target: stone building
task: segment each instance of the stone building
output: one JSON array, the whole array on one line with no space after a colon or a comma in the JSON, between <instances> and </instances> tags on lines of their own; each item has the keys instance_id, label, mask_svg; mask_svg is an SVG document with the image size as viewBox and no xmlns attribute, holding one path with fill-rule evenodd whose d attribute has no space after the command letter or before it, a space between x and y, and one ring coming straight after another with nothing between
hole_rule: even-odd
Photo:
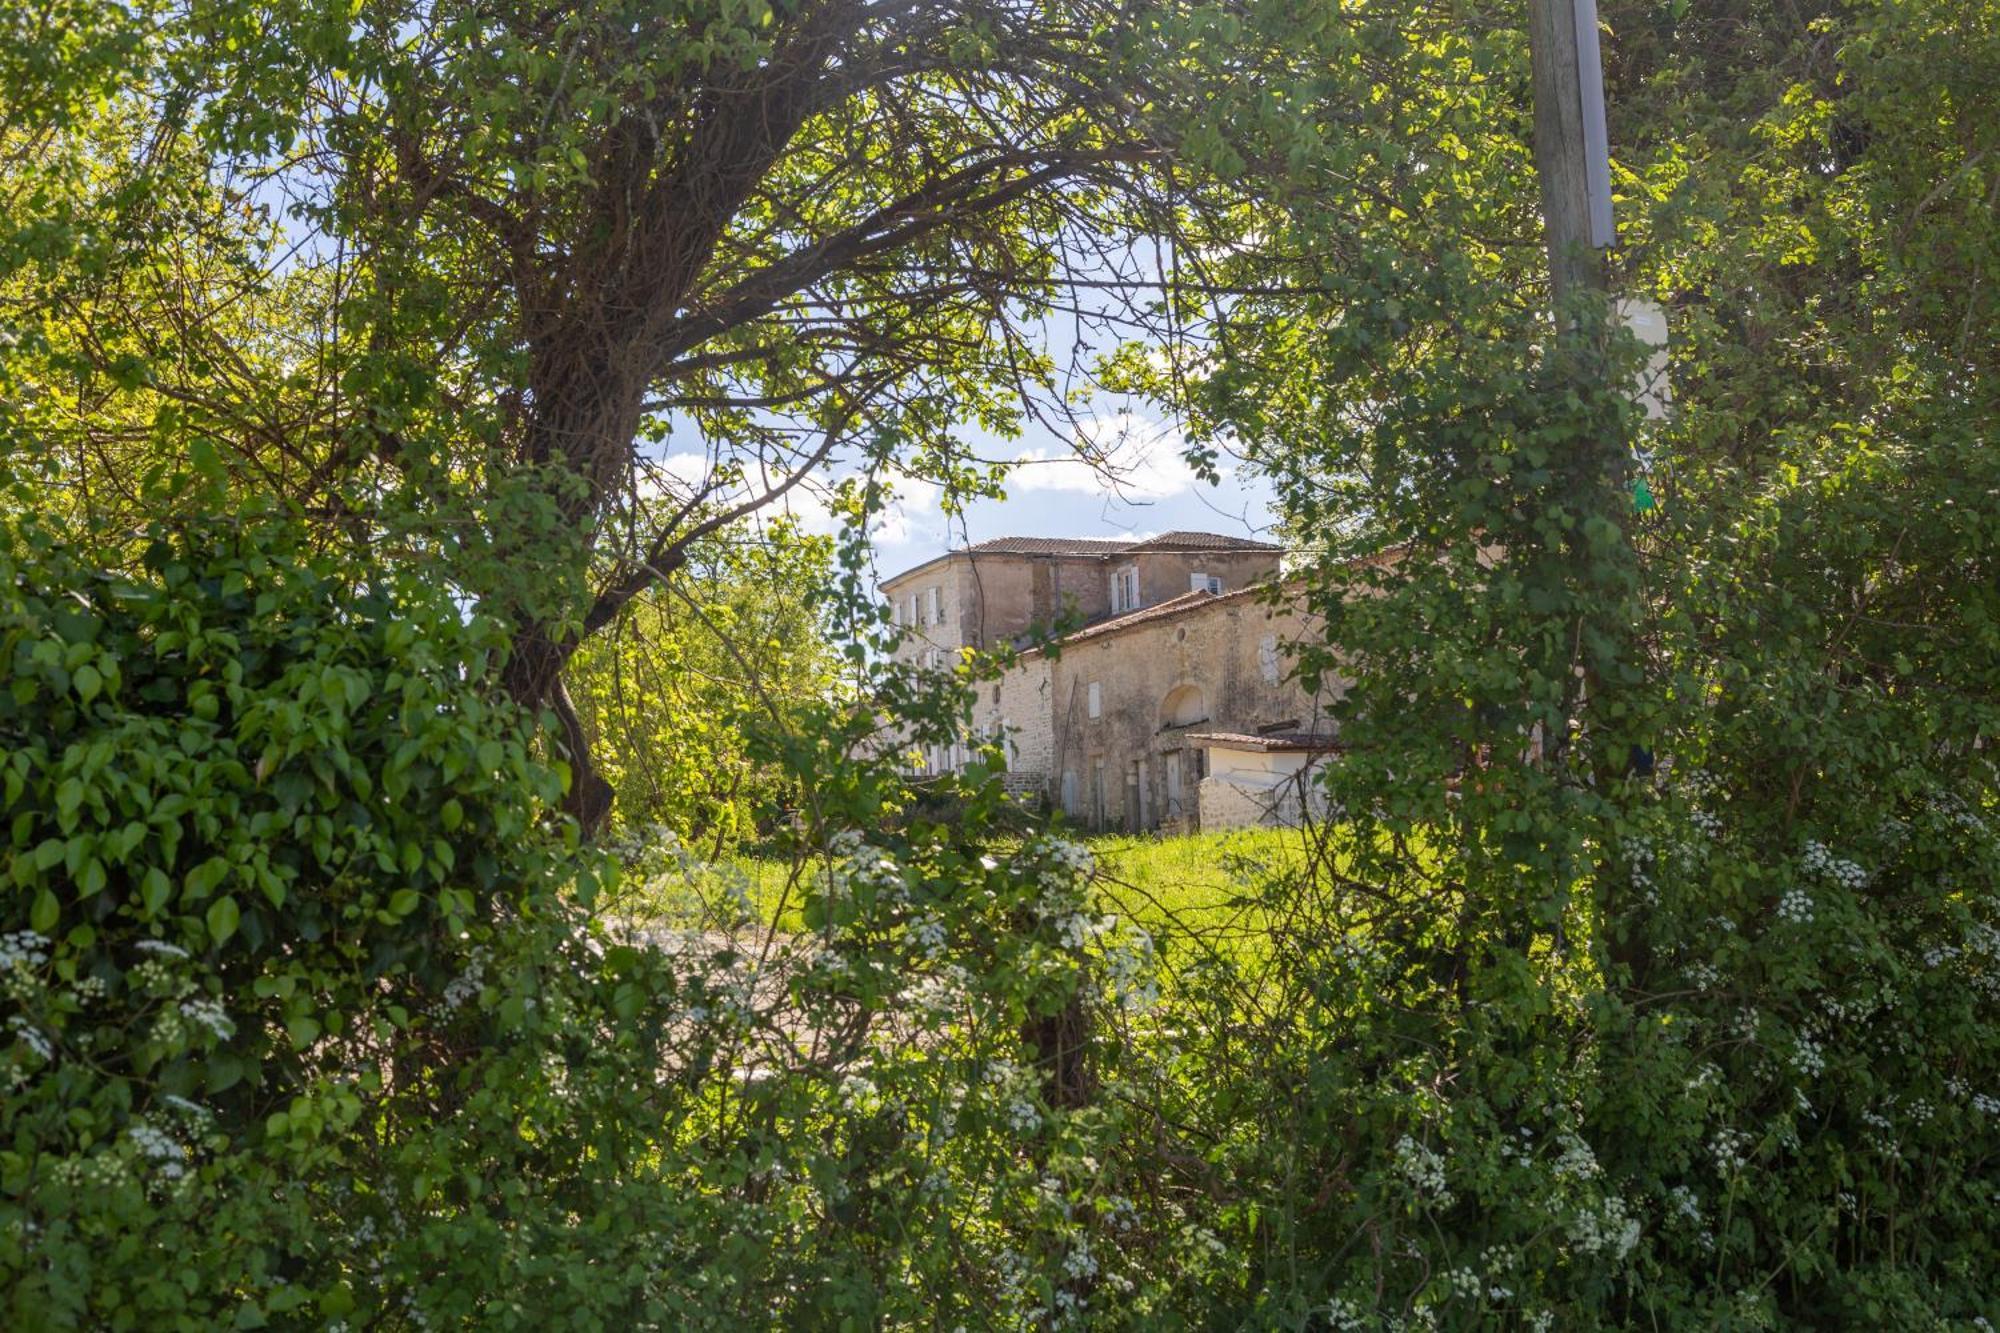
<instances>
[{"instance_id":1,"label":"stone building","mask_svg":"<svg viewBox=\"0 0 2000 1333\"><path fill-rule=\"evenodd\" d=\"M1208 533L1173 532L1141 542L1010 537L955 551L884 581L881 588L908 634L898 652L903 660L944 670L963 651L1011 646L1022 651L998 681L980 685L972 717L975 736L1006 738L1010 785L1059 805L1078 823L1094 829L1185 829L1265 822L1294 822L1312 806L1311 768L1333 751L1322 705L1292 680L1284 645L1309 629L1298 609L1268 595L1281 570L1279 547ZM932 771L962 765L971 748L968 743L922 756Z\"/></svg>"}]
</instances>

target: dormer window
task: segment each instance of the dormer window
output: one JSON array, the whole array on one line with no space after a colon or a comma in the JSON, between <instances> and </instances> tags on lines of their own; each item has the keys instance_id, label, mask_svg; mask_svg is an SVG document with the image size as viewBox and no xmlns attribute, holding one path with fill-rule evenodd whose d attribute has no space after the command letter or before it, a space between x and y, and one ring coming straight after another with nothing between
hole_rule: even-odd
<instances>
[{"instance_id":1,"label":"dormer window","mask_svg":"<svg viewBox=\"0 0 2000 1333\"><path fill-rule=\"evenodd\" d=\"M1220 595L1223 590L1222 578L1201 572L1193 572L1190 577L1190 591L1206 592L1212 595Z\"/></svg>"},{"instance_id":2,"label":"dormer window","mask_svg":"<svg viewBox=\"0 0 2000 1333\"><path fill-rule=\"evenodd\" d=\"M1115 570L1112 576L1111 609L1114 614L1138 609L1140 602L1139 570L1135 564Z\"/></svg>"}]
</instances>

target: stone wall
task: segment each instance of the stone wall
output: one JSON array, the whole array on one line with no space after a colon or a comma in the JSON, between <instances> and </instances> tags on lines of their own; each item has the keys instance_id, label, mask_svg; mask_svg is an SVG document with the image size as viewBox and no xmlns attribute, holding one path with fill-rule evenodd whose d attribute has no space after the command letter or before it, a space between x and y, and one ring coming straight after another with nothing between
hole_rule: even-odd
<instances>
[{"instance_id":1,"label":"stone wall","mask_svg":"<svg viewBox=\"0 0 2000 1333\"><path fill-rule=\"evenodd\" d=\"M1226 551L1192 552L1166 550L1143 552L1138 559L1113 560L1107 568L1105 579L1108 591L1111 568L1140 565L1141 606L1148 607L1182 596L1192 590L1192 577L1198 573L1220 579L1223 593L1235 592L1270 578L1278 571L1275 555L1262 551Z\"/></svg>"},{"instance_id":2,"label":"stone wall","mask_svg":"<svg viewBox=\"0 0 2000 1333\"><path fill-rule=\"evenodd\" d=\"M1008 740L1009 787L1016 790L1032 789L1046 795L1050 786L1054 755L1049 661L1039 653L1025 655L997 681L978 685L972 714L974 734L984 738L1004 732Z\"/></svg>"},{"instance_id":3,"label":"stone wall","mask_svg":"<svg viewBox=\"0 0 2000 1333\"><path fill-rule=\"evenodd\" d=\"M1318 723L1323 709L1286 675L1288 665L1279 645L1305 631L1298 611L1271 611L1253 594L1223 595L1088 630L1065 642L1051 670L1054 795L1077 820L1096 828L1144 830L1175 820L1190 824L1198 809L1206 755L1186 739L1192 732L1246 730L1282 723L1308 731Z\"/></svg>"},{"instance_id":4,"label":"stone wall","mask_svg":"<svg viewBox=\"0 0 2000 1333\"><path fill-rule=\"evenodd\" d=\"M1001 647L1068 616L1085 625L1111 617L1111 582L1114 571L1135 565L1140 572L1141 606L1152 606L1188 593L1195 573L1219 577L1226 593L1243 588L1276 573L1277 556L1271 551L1218 551L1142 550L1111 556L959 551L883 582L882 589L904 624L910 596L916 596L919 622L898 658L919 661L934 647L947 662L955 659L959 649ZM930 589L939 590L941 621L929 618Z\"/></svg>"},{"instance_id":5,"label":"stone wall","mask_svg":"<svg viewBox=\"0 0 2000 1333\"><path fill-rule=\"evenodd\" d=\"M1315 818L1325 815L1326 803L1324 791L1312 778L1327 756L1305 752L1249 753L1216 747L1210 749L1211 773L1201 784L1199 794L1199 827L1209 830L1251 826L1300 826L1308 812Z\"/></svg>"},{"instance_id":6,"label":"stone wall","mask_svg":"<svg viewBox=\"0 0 2000 1333\"><path fill-rule=\"evenodd\" d=\"M1207 753L1187 740L1196 731L1252 731L1274 724L1311 731L1322 710L1285 676L1290 665L1280 646L1305 630L1298 611L1268 609L1252 586L1277 574L1276 550L1185 550L1170 536L1161 544L1102 554L989 551L957 552L887 580L883 586L905 623L913 593L921 621L897 657L955 666L960 649L998 648L1069 615L1088 622L1053 652L1027 651L998 681L975 686L971 741L1008 736L1010 788L1043 793L1088 827L1106 829L1192 828L1201 814ZM1114 575L1136 566L1143 609L1113 616L1110 611ZM1218 579L1225 590L1219 597L1191 590L1197 577ZM957 763L969 745L929 762ZM938 590L940 616L930 616L930 590Z\"/></svg>"}]
</instances>

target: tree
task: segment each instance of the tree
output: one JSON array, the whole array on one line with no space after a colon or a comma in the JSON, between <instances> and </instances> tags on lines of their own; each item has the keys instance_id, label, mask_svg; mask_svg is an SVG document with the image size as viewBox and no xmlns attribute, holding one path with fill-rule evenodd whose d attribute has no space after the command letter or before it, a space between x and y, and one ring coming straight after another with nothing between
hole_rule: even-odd
<instances>
[{"instance_id":1,"label":"tree","mask_svg":"<svg viewBox=\"0 0 2000 1333\"><path fill-rule=\"evenodd\" d=\"M1615 285L1668 306L1673 414L1642 424L1628 399L1637 348L1557 336L1528 157L1528 64L1515 18L1406 13L1437 97L1384 95L1368 112L1383 132L1354 148L1354 198L1316 218L1276 209L1268 225L1298 228L1307 269L1278 293L1238 301L1194 391L1206 434L1233 433L1272 468L1322 634L1303 647L1301 669L1349 682L1334 710L1351 756L1325 776L1341 823L1322 832L1312 874L1271 876L1266 901L1288 914L1267 966L1205 972L1184 999L1205 1008L1216 1082L1256 1051L1240 1098L1175 1068L1160 1094L1209 1161L1263 1160L1268 1182L1240 1201L1248 1260L1240 1297L1207 1322L1329 1311L1333 1326L1492 1327L1912 1326L1970 1319L1987 1306L1996 1103L1976 1090L2000 1075L1995 735L2000 733L2000 550L1991 518L2000 409L1995 290L2000 26L1992 5L1643 5L1602 5L1620 226ZM1645 510L1612 479L1642 465L1657 503Z\"/></svg>"},{"instance_id":2,"label":"tree","mask_svg":"<svg viewBox=\"0 0 2000 1333\"><path fill-rule=\"evenodd\" d=\"M507 687L519 702L558 714L576 772L571 808L596 827L609 799L561 676L580 644L683 565L702 538L839 465L982 484L957 430L968 421L1003 434L1065 408L1049 324L1170 332L1186 313L1164 296L1174 273L1219 240L1240 241L1241 140L1283 163L1296 117L1272 100L1317 53L1298 49L1283 14L1167 3L856 0L625 0L576 11L522 0L325 6L233 1L145 10L27 35L31 57L13 69L17 179L36 186L7 250L13 312L62 311L64 327L36 332L48 357L32 397L74 402L70 483L112 492L133 442L165 414L185 415L242 487L275 492L341 540L404 548L515 628ZM704 467L665 467L662 453L693 445ZM34 96L60 111L47 124L22 119ZM1308 32L1329 33L1328 14L1304 4ZM65 41L94 57L63 68Z\"/></svg>"},{"instance_id":3,"label":"tree","mask_svg":"<svg viewBox=\"0 0 2000 1333\"><path fill-rule=\"evenodd\" d=\"M753 757L749 730L804 727L803 709L824 704L846 691L822 593L832 578L830 540L802 536L793 523L779 522L763 533L733 533L709 538L694 550L682 578L636 596L608 630L586 642L572 661L572 689L581 720L616 794L614 811L623 826L665 825L713 859L745 839L755 839L792 796L778 773Z\"/></svg>"}]
</instances>

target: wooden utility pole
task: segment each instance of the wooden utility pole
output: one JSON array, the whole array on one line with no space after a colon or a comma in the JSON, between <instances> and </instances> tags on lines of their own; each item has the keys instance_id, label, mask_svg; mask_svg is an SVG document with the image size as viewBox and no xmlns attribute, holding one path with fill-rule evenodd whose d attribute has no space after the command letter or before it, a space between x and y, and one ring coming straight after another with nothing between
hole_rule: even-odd
<instances>
[{"instance_id":1,"label":"wooden utility pole","mask_svg":"<svg viewBox=\"0 0 2000 1333\"><path fill-rule=\"evenodd\" d=\"M1538 173L1557 316L1568 319L1575 293L1605 290L1607 277L1600 251L1613 243L1608 158L1595 0L1528 0L1534 123L1534 155Z\"/></svg>"},{"instance_id":2,"label":"wooden utility pole","mask_svg":"<svg viewBox=\"0 0 2000 1333\"><path fill-rule=\"evenodd\" d=\"M1609 161L1595 0L1527 0L1534 104L1534 154L1539 180L1560 342L1603 348L1610 328L1598 303L1581 298L1608 294L1609 279L1603 251L1616 242L1609 187ZM1605 847L1594 878L1601 921L1618 923L1605 940L1608 957L1634 986L1643 984L1650 954L1645 921L1630 909L1631 871L1614 841ZM1604 498L1623 492L1629 460L1624 447L1585 448L1572 460L1578 484ZM1598 790L1608 792L1623 778L1652 771L1651 750L1634 742L1628 754L1596 753L1593 766ZM1566 710L1573 719L1586 693L1600 700L1620 686L1576 662L1577 690ZM1619 658L1629 653L1629 625L1600 623L1600 641L1622 642ZM1588 374L1599 358L1584 355L1569 363ZM1622 524L1626 516L1622 505L1607 517ZM1580 574L1580 586L1591 591L1592 575ZM1575 639L1585 640L1581 622Z\"/></svg>"}]
</instances>

